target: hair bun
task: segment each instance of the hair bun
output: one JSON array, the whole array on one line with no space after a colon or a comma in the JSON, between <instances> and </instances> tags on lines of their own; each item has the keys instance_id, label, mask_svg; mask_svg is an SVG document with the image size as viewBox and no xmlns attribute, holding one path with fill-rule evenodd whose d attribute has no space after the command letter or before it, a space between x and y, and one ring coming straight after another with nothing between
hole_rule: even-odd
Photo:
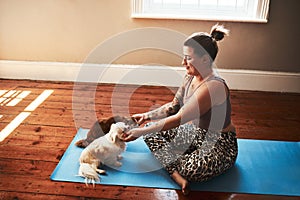
<instances>
[{"instance_id":1,"label":"hair bun","mask_svg":"<svg viewBox=\"0 0 300 200\"><path fill-rule=\"evenodd\" d=\"M225 26L221 25L216 24L216 25L213 26L211 30L211 37L215 39L217 41L219 41L223 39L225 35L228 35L229 34L229 30L223 27Z\"/></svg>"}]
</instances>

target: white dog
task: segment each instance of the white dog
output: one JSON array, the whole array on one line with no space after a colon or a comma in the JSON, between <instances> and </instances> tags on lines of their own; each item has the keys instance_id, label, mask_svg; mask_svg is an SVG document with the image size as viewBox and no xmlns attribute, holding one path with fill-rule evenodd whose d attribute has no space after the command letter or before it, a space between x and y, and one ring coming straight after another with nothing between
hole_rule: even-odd
<instances>
[{"instance_id":1,"label":"white dog","mask_svg":"<svg viewBox=\"0 0 300 200\"><path fill-rule=\"evenodd\" d=\"M85 178L86 185L90 180L94 184L95 181L101 181L98 174L104 174L106 170L98 169L102 163L109 166L119 167L123 164L119 161L122 159L121 153L125 151L126 145L124 141L122 141L123 133L129 127L122 122L117 122L119 123L112 124L109 133L95 140L91 143L83 150L79 159L80 165L78 175Z\"/></svg>"}]
</instances>

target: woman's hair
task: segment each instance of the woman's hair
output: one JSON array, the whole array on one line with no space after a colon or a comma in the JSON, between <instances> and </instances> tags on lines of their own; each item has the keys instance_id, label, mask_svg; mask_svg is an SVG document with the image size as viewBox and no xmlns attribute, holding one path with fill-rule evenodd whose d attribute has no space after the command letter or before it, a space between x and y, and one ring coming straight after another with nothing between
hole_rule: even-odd
<instances>
[{"instance_id":1,"label":"woman's hair","mask_svg":"<svg viewBox=\"0 0 300 200\"><path fill-rule=\"evenodd\" d=\"M223 39L225 35L228 35L229 31L229 30L224 28L224 26L216 24L216 25L212 27L211 32L210 34L202 32L198 33L195 33L188 37L186 41L184 42L184 46L192 47L197 55L201 56L205 54L209 54L212 60L213 61L214 61L218 52L218 48L217 41L219 41Z\"/></svg>"}]
</instances>

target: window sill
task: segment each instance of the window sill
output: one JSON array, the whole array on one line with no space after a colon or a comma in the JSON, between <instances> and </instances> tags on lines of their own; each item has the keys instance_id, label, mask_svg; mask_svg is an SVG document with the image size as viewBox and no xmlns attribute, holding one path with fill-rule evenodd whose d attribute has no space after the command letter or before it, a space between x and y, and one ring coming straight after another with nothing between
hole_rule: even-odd
<instances>
[{"instance_id":1,"label":"window sill","mask_svg":"<svg viewBox=\"0 0 300 200\"><path fill-rule=\"evenodd\" d=\"M146 14L142 13L144 14L133 14L132 13L131 18L138 19L166 19L185 20L190 20L209 21L213 21L236 22L255 23L266 23L269 21L266 19L260 19L246 18L242 18L224 17L212 17L194 16L183 16L175 15L151 14Z\"/></svg>"}]
</instances>

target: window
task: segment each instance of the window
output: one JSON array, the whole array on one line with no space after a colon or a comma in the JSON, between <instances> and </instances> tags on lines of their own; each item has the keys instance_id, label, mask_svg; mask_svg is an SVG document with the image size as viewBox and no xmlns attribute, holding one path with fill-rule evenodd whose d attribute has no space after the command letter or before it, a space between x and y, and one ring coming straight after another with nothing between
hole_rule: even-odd
<instances>
[{"instance_id":1,"label":"window","mask_svg":"<svg viewBox=\"0 0 300 200\"><path fill-rule=\"evenodd\" d=\"M207 20L230 21L258 22L267 23L267 21L269 6L269 0L132 0L132 18L155 18L178 19L186 19Z\"/></svg>"}]
</instances>

